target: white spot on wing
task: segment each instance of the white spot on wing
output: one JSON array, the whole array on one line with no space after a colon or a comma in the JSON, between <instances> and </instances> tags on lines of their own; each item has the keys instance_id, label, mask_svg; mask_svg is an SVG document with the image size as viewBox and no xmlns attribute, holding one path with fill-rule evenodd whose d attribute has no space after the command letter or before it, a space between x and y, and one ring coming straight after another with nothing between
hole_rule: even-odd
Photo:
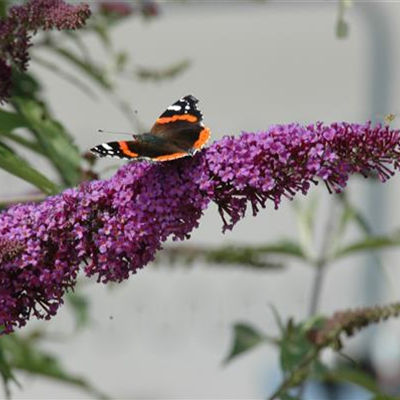
<instances>
[{"instance_id":1,"label":"white spot on wing","mask_svg":"<svg viewBox=\"0 0 400 400\"><path fill-rule=\"evenodd\" d=\"M107 144L102 144L102 147L107 150L112 150L112 147Z\"/></svg>"},{"instance_id":2,"label":"white spot on wing","mask_svg":"<svg viewBox=\"0 0 400 400\"><path fill-rule=\"evenodd\" d=\"M179 105L172 105L168 107L168 110L176 111L180 111L181 110L181 106Z\"/></svg>"}]
</instances>

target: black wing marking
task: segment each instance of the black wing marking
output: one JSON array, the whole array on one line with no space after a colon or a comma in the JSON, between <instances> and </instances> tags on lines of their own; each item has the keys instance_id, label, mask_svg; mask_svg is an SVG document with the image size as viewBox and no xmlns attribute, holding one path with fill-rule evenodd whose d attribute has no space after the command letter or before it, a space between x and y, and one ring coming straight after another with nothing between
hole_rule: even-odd
<instances>
[{"instance_id":1,"label":"black wing marking","mask_svg":"<svg viewBox=\"0 0 400 400\"><path fill-rule=\"evenodd\" d=\"M173 118L175 117L175 120L182 120L178 117L186 118L184 117L192 116L196 118L190 122L201 122L203 118L203 115L197 107L198 99L191 95L189 95L180 99L167 108L165 112L157 119L156 123L163 123L174 122Z\"/></svg>"},{"instance_id":2,"label":"black wing marking","mask_svg":"<svg viewBox=\"0 0 400 400\"><path fill-rule=\"evenodd\" d=\"M124 153L122 146L121 148L121 143L120 141L116 141L114 142L110 142L104 143L90 149L90 151L100 157L110 157L124 159L130 159L135 158ZM129 142L130 144L129 140L127 143L129 149Z\"/></svg>"},{"instance_id":3,"label":"black wing marking","mask_svg":"<svg viewBox=\"0 0 400 400\"><path fill-rule=\"evenodd\" d=\"M92 152L101 157L111 157L130 160L135 159L140 160L144 159L166 161L170 159L178 158L186 156L188 154L185 150L171 142L169 142L153 135L148 134L140 135L140 140L128 141L120 141L104 143L97 146L91 149Z\"/></svg>"}]
</instances>

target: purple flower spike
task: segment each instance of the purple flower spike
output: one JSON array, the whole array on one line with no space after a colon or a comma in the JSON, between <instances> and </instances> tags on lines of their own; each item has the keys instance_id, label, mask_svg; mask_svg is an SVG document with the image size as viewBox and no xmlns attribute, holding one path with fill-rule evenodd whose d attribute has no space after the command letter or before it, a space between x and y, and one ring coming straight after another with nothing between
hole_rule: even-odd
<instances>
[{"instance_id":1,"label":"purple flower spike","mask_svg":"<svg viewBox=\"0 0 400 400\"><path fill-rule=\"evenodd\" d=\"M372 172L376 172L382 181L387 180L399 166L399 131L380 126L372 127L371 123L363 124L335 123L329 126L318 123L314 125L304 126L293 124L272 126L267 132L253 133L243 133L240 138L226 137L209 148L205 155L211 179L203 184L202 188L218 206L222 217L227 213L231 222L224 221L224 229L230 229L245 213L248 203L252 205L253 215L257 214L260 206L264 208L267 198L274 202L275 208L279 206L282 196L291 199L299 191L306 195L311 183L317 184L317 177L324 181L330 193L340 192L346 184L350 174L359 173L366 177Z\"/></svg>"},{"instance_id":2,"label":"purple flower spike","mask_svg":"<svg viewBox=\"0 0 400 400\"><path fill-rule=\"evenodd\" d=\"M85 273L104 283L124 280L151 261L166 239L182 240L189 238L191 231L198 226L200 218L211 200L217 204L224 223L223 228L230 229L244 216L249 204L254 215L270 200L277 209L283 196L292 199L297 192L307 193L312 183L323 180L330 192L339 192L345 186L350 175L358 172L366 177L374 172L385 182L400 166L400 132L387 127L344 123L336 123L329 126L318 123L309 127L296 124L273 126L266 132L244 133L239 137L225 137L194 157L163 163L130 163L122 167L111 180L86 182L79 187L49 198L40 204L17 205L0 214L0 323L7 332L24 325L33 314L38 318L49 318L56 313L65 292L74 286L79 267L83 264Z\"/></svg>"}]
</instances>

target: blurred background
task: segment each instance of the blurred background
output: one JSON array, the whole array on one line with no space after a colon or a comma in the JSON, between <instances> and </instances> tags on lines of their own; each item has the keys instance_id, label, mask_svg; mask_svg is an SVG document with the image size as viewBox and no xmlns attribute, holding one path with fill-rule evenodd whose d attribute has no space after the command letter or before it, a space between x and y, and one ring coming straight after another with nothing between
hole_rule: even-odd
<instances>
[{"instance_id":1,"label":"blurred background","mask_svg":"<svg viewBox=\"0 0 400 400\"><path fill-rule=\"evenodd\" d=\"M81 90L40 63L40 57L59 64L57 56L39 48L29 70L43 83L45 98L53 114L68 128L82 152L104 141L117 140L118 136L97 133L98 129L137 133L147 130L170 103L187 94L196 96L213 140L247 131L265 131L271 124L297 122L302 123L345 121L352 122L383 121L385 114L400 112L400 51L397 40L400 35L400 4L396 2L360 1L257 1L237 2L157 1L153 19L134 14L120 20L109 33L116 52L124 53L135 66L136 76L115 75L117 98L89 80L87 84L94 96L86 96ZM276 335L279 330L271 305L277 310L282 320L304 320L309 313L316 270L295 258L266 253L263 266L258 268L226 262L221 264L200 257L178 258L173 263L168 249L179 244L167 242L165 255L121 284L104 286L86 278L81 278L78 292L88 304L88 316L84 328L75 331L75 318L67 304L50 322L31 322L26 331L46 328L44 349L60 357L65 367L88 380L98 389L114 398L146 398L251 399L265 398L273 392L282 378L277 348L263 344L225 363L235 337L234 324L245 323L269 335ZM312 190L307 197L284 202L277 212L270 203L255 219L248 215L232 232L221 234L222 223L216 207L210 206L190 241L181 244L182 248L214 249L220 246L257 246L284 240L300 241L298 209L314 209L315 241L317 249L329 216L338 208L338 200L321 185ZM338 310L387 303L399 299L399 251L395 247L377 256L361 252L327 267L317 311L328 315ZM400 323L389 321L346 341L344 352L365 365L395 397L400 392ZM385 184L356 177L351 179L345 197L366 216L374 234L392 232L400 226L399 194L400 182L397 176ZM13 388L14 399L87 399L89 395L78 387L23 373L19 379L22 386ZM368 399L372 396L352 385L333 388L329 393L319 384L310 382L305 389L305 399ZM80 35L94 64L112 69L110 56L96 36L90 33ZM25 195L33 187L0 170L0 196L6 199ZM93 168L102 178L111 176L122 162L102 158ZM51 176L48 162L25 152L36 168ZM364 237L357 227L350 227L345 234L346 243L351 243ZM322 354L328 365L347 361L328 351ZM71 74L76 73L75 66L64 61L61 67ZM390 125L398 126L396 118Z\"/></svg>"}]
</instances>

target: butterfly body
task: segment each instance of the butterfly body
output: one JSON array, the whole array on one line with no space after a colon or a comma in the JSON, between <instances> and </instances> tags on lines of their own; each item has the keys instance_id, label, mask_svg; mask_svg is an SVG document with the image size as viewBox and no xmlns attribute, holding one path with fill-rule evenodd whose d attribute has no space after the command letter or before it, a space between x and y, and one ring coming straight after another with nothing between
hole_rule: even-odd
<instances>
[{"instance_id":1,"label":"butterfly body","mask_svg":"<svg viewBox=\"0 0 400 400\"><path fill-rule=\"evenodd\" d=\"M172 105L157 119L150 132L139 135L132 135L132 140L128 141L119 141L104 143L91 149L91 151L101 157L112 157L130 160L169 161L175 159L193 155L205 145L210 136L210 130L202 124L202 113L197 109L197 99L190 95L179 100Z\"/></svg>"}]
</instances>

